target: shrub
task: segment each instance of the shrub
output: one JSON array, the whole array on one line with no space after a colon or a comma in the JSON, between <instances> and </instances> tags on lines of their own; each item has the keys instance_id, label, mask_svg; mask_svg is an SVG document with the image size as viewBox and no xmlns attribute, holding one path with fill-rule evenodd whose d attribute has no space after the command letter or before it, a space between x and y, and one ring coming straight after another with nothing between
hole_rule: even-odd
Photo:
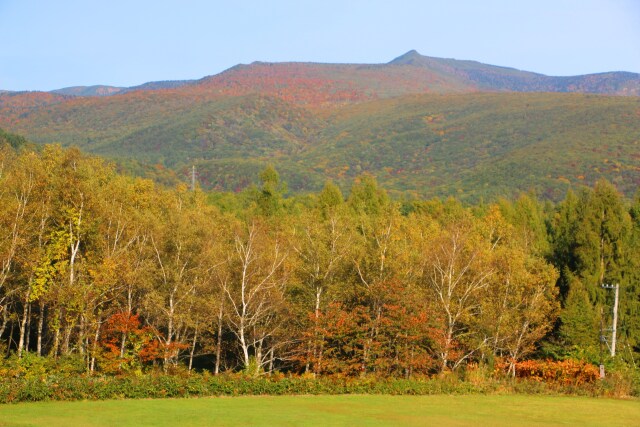
<instances>
[{"instance_id":1,"label":"shrub","mask_svg":"<svg viewBox=\"0 0 640 427\"><path fill-rule=\"evenodd\" d=\"M561 361L545 360L528 360L515 363L515 377L521 379L527 379L535 381L558 385L580 385L594 383L599 377L599 368L587 362L570 359ZM506 372L509 364L505 362L496 363L496 370Z\"/></svg>"},{"instance_id":2,"label":"shrub","mask_svg":"<svg viewBox=\"0 0 640 427\"><path fill-rule=\"evenodd\" d=\"M15 353L9 358L5 360L3 365L0 368L0 377L7 378L24 378L28 379L39 378L44 378L48 372L49 360L34 353L25 352L20 359Z\"/></svg>"},{"instance_id":3,"label":"shrub","mask_svg":"<svg viewBox=\"0 0 640 427\"><path fill-rule=\"evenodd\" d=\"M502 393L554 394L560 393L590 395L625 396L633 393L634 382L626 372L611 373L606 381L591 383L568 382L559 377L556 370L561 369L565 376L573 378L564 364L552 368L548 366L532 369L532 364L527 364L527 374L515 379L485 378L485 374L481 374L481 381L471 372L465 374L476 380L464 380L453 374L433 378L421 377L410 379L383 379L367 376L357 378L325 377L313 378L298 376L273 376L247 377L241 373L213 376L208 374L170 375L159 373L140 375L117 376L53 375L43 378L21 376L0 381L0 403L47 400L65 400L184 397L197 396L282 395L309 394L374 394L407 395ZM548 383L543 378L555 378ZM584 370L579 370L581 376Z\"/></svg>"},{"instance_id":4,"label":"shrub","mask_svg":"<svg viewBox=\"0 0 640 427\"><path fill-rule=\"evenodd\" d=\"M606 372L605 378L599 382L600 393L607 396L618 397L640 396L640 371L637 370L622 364L609 367Z\"/></svg>"}]
</instances>

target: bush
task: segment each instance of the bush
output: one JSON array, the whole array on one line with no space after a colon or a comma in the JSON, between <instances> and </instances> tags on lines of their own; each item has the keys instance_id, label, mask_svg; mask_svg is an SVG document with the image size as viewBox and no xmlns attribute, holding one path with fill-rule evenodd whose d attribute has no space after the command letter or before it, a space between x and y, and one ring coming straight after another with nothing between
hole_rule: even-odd
<instances>
[{"instance_id":1,"label":"bush","mask_svg":"<svg viewBox=\"0 0 640 427\"><path fill-rule=\"evenodd\" d=\"M600 394L613 397L619 397L640 396L640 372L637 370L622 364L614 365L607 369L605 377L599 384Z\"/></svg>"},{"instance_id":2,"label":"bush","mask_svg":"<svg viewBox=\"0 0 640 427\"><path fill-rule=\"evenodd\" d=\"M569 359L561 361L543 360L528 360L515 363L515 377L521 379L527 379L539 382L544 382L548 384L561 385L567 386L572 385L577 386L585 384L593 384L599 377L599 369L595 365L582 361ZM495 365L498 371L506 372L508 368L507 362L502 362Z\"/></svg>"},{"instance_id":3,"label":"bush","mask_svg":"<svg viewBox=\"0 0 640 427\"><path fill-rule=\"evenodd\" d=\"M80 375L86 372L86 368L83 357L79 355L75 355L63 356L57 359L37 355L36 353L24 352L20 358L15 354L5 360L0 369L0 378L7 378L44 379L51 375L60 376L65 376Z\"/></svg>"},{"instance_id":4,"label":"bush","mask_svg":"<svg viewBox=\"0 0 640 427\"><path fill-rule=\"evenodd\" d=\"M0 377L7 378L22 378L29 379L46 377L48 372L49 360L34 353L25 352L20 359L16 354L14 354L3 362L3 364L0 368Z\"/></svg>"},{"instance_id":5,"label":"bush","mask_svg":"<svg viewBox=\"0 0 640 427\"><path fill-rule=\"evenodd\" d=\"M536 374L531 377L492 379L484 372L469 370L463 378L450 374L432 378L420 377L409 379L381 379L370 376L356 378L287 376L282 375L251 377L241 374L226 374L215 376L209 374L171 375L156 373L141 375L118 376L52 375L42 378L22 376L0 381L0 403L49 400L87 400L212 396L324 394L378 394L403 395L520 393L535 394L566 394L624 396L638 392L637 382L625 371L612 372L605 381L578 384L561 381L546 382L539 379L545 375ZM553 375L546 373L547 377L558 378Z\"/></svg>"}]
</instances>

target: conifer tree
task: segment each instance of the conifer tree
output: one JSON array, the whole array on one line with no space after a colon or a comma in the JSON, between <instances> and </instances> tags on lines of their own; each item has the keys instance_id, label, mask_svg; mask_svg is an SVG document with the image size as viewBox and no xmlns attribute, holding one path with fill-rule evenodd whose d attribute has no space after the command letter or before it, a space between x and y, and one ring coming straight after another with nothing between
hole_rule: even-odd
<instances>
[{"instance_id":1,"label":"conifer tree","mask_svg":"<svg viewBox=\"0 0 640 427\"><path fill-rule=\"evenodd\" d=\"M559 330L559 336L564 347L564 351L573 356L578 358L589 357L591 362L597 362L597 355L599 335L599 325L597 313L590 301L589 296L582 282L576 277L572 277L569 284L569 288L564 308L560 316L561 324Z\"/></svg>"},{"instance_id":2,"label":"conifer tree","mask_svg":"<svg viewBox=\"0 0 640 427\"><path fill-rule=\"evenodd\" d=\"M352 186L348 201L349 206L357 213L369 215L377 215L382 213L383 209L388 205L389 201L388 195L384 189L380 188L375 178L370 175L364 175Z\"/></svg>"},{"instance_id":3,"label":"conifer tree","mask_svg":"<svg viewBox=\"0 0 640 427\"><path fill-rule=\"evenodd\" d=\"M260 214L267 216L274 216L281 212L283 207L282 203L283 195L286 191L286 184L280 181L279 175L275 168L271 165L269 165L260 173L261 187L257 202Z\"/></svg>"}]
</instances>

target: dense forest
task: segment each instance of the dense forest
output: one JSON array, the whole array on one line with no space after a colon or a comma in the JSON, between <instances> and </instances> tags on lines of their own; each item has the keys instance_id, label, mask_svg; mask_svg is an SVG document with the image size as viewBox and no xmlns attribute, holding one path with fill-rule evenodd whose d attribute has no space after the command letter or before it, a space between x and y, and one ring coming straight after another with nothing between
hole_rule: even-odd
<instances>
[{"instance_id":1,"label":"dense forest","mask_svg":"<svg viewBox=\"0 0 640 427\"><path fill-rule=\"evenodd\" d=\"M181 185L169 190L148 180L120 175L111 163L51 144L36 151L19 137L0 134L0 351L4 357L19 358L29 354L82 360L87 372L130 373L183 366L191 370L306 373L319 375L405 377L460 369L469 364L502 364L509 373L519 361L530 359L576 360L611 363L606 346L600 340L601 328L610 326L613 293L601 284L620 284L618 332L616 361L636 367L640 351L640 199L628 200L607 181L570 191L560 203L540 202L534 193L513 198L465 206L457 199L395 200L367 173L356 177L346 197L331 181L319 192L287 197L287 187L273 167L264 168L253 186L239 193L206 192Z\"/></svg>"}]
</instances>

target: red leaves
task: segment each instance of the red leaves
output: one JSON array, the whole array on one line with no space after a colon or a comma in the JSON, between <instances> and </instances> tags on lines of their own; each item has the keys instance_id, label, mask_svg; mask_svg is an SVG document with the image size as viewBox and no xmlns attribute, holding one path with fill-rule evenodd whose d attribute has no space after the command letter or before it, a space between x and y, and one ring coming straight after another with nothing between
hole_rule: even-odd
<instances>
[{"instance_id":1,"label":"red leaves","mask_svg":"<svg viewBox=\"0 0 640 427\"><path fill-rule=\"evenodd\" d=\"M335 66L328 72L308 64L290 64L253 64L247 67L233 69L207 79L206 86L220 94L235 96L239 96L253 93L274 96L288 102L309 105L320 105L352 102L365 100L374 98L374 96L357 87L349 76L353 74L352 66Z\"/></svg>"},{"instance_id":2,"label":"red leaves","mask_svg":"<svg viewBox=\"0 0 640 427\"><path fill-rule=\"evenodd\" d=\"M569 385L580 385L594 382L599 376L599 372L597 367L586 362L568 359L563 361L543 360L527 360L515 363L515 377L554 384ZM510 365L507 361L497 364L496 369L502 371L506 371Z\"/></svg>"},{"instance_id":3,"label":"red leaves","mask_svg":"<svg viewBox=\"0 0 640 427\"><path fill-rule=\"evenodd\" d=\"M143 363L162 358L166 352L174 349L168 349L160 343L151 327L147 326L142 326L138 315L127 312L118 312L109 317L106 322L101 342L103 349L100 360L101 368L106 372L121 372L141 369Z\"/></svg>"},{"instance_id":4,"label":"red leaves","mask_svg":"<svg viewBox=\"0 0 640 427\"><path fill-rule=\"evenodd\" d=\"M391 280L375 284L366 293L347 303L333 303L316 318L314 312L310 316L310 329L305 335L304 352L301 362L312 366L315 373L343 376L358 376L362 374L373 374L384 377L393 375L400 376L410 376L414 373L425 373L433 366L433 359L429 356L428 349L429 338L428 315L411 303L412 299L408 297L406 288L399 281Z\"/></svg>"}]
</instances>

